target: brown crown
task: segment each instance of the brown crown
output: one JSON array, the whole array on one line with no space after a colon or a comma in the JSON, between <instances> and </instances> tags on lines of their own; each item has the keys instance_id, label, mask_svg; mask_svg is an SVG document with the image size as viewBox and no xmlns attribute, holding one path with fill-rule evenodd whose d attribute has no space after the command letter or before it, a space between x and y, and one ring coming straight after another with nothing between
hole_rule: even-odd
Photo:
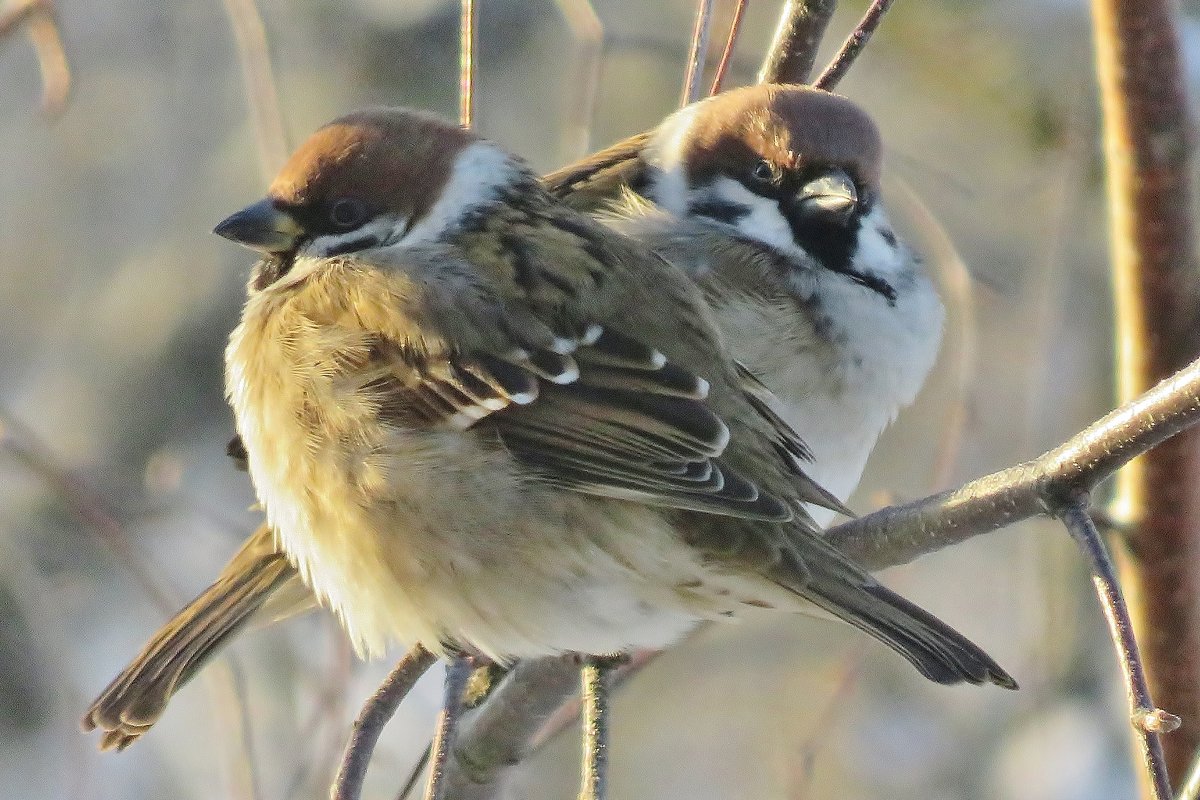
<instances>
[{"instance_id":1,"label":"brown crown","mask_svg":"<svg viewBox=\"0 0 1200 800\"><path fill-rule=\"evenodd\" d=\"M271 185L268 195L281 206L302 215L306 212L318 213L341 197L355 197L366 205L371 214L396 213L415 222L435 203L450 175L456 156L477 138L472 133L435 116L407 109L378 107L360 110L337 119L319 129L295 151Z\"/></svg>"},{"instance_id":2,"label":"brown crown","mask_svg":"<svg viewBox=\"0 0 1200 800\"><path fill-rule=\"evenodd\" d=\"M759 85L729 91L706 101L698 107L685 145L684 160L693 181L702 182L716 174L735 174L749 171L758 160L766 159L786 170L836 166L846 169L862 186L872 190L879 185L881 169L881 142L876 126L863 110L846 98L809 87L794 85Z\"/></svg>"}]
</instances>

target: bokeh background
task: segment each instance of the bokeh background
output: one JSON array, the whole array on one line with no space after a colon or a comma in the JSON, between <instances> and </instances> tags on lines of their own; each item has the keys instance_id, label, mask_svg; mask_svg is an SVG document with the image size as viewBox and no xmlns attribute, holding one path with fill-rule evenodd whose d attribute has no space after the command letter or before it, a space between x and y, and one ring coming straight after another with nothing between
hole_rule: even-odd
<instances>
[{"instance_id":1,"label":"bokeh background","mask_svg":"<svg viewBox=\"0 0 1200 800\"><path fill-rule=\"evenodd\" d=\"M182 692L155 730L125 753L100 755L76 723L88 703L173 609L206 585L257 521L251 488L222 455L233 425L221 393L222 346L238 315L250 257L208 233L214 223L261 194L265 179L229 19L221 2L56 2L76 82L68 109L54 120L38 113L39 75L29 42L20 33L0 43L0 787L11 798L323 798L352 717L389 665L355 665L332 619L321 612L243 637L220 664ZM883 439L853 506L860 510L928 493L1037 454L1110 408L1111 343L1102 166L1086 4L1076 1L912 0L897 5L840 90L873 112L889 145L888 201L939 276L951 315L941 362L920 400ZM1129 798L1134 784L1118 671L1085 573L1058 525L1031 521L887 572L885 579L986 646L1022 683L1022 692L931 686L882 648L832 623L771 617L710 629L657 660L622 690L615 707L613 796L617 798ZM260 0L285 127L293 143L333 115L370 103L408 104L455 115L456 2ZM478 128L548 169L580 154L578 85L589 66L554 4L545 0L486 0L482 5ZM594 1L605 32L591 142L595 147L651 125L676 104L692 14L690 2ZM392 797L425 744L439 700L441 678L430 674L388 728L370 776L367 797ZM577 789L573 730L516 771L507 792L514 798L571 797ZM750 82L773 29L779 3L752 3L729 84ZM1200 82L1200 7L1188 2L1183 30L1193 86ZM827 50L851 27L864 3L847 1L831 27Z\"/></svg>"}]
</instances>

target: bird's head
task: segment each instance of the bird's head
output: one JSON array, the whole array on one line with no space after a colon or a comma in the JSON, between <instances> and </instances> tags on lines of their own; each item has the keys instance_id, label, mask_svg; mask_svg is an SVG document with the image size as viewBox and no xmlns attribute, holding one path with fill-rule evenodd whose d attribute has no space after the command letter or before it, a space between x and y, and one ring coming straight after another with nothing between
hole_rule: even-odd
<instances>
[{"instance_id":1,"label":"bird's head","mask_svg":"<svg viewBox=\"0 0 1200 800\"><path fill-rule=\"evenodd\" d=\"M888 283L888 270L903 268L897 240L879 203L882 146L876 126L865 112L846 98L805 86L761 85L733 90L686 107L665 120L654 133L643 157L650 167L645 192L670 214L711 223L742 239L757 242L786 257L800 274L824 267L887 297L895 295Z\"/></svg>"},{"instance_id":2,"label":"bird's head","mask_svg":"<svg viewBox=\"0 0 1200 800\"><path fill-rule=\"evenodd\" d=\"M400 108L369 108L338 118L318 130L294 152L270 186L266 197L222 221L213 232L264 254L264 265L259 282L267 285L287 273L297 257L328 258L375 248L434 241L459 224L473 211L495 201L504 190L526 178L527 170L520 160L499 147L458 126L422 112Z\"/></svg>"}]
</instances>

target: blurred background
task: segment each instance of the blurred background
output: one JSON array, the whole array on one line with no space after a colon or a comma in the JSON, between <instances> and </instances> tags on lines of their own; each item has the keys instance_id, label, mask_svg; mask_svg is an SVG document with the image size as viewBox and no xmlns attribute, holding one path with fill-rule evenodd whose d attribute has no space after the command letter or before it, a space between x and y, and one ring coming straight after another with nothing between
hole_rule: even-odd
<instances>
[{"instance_id":1,"label":"blurred background","mask_svg":"<svg viewBox=\"0 0 1200 800\"><path fill-rule=\"evenodd\" d=\"M243 637L220 664L182 691L156 729L123 754L99 754L76 722L91 699L174 609L206 585L257 521L251 487L222 454L233 423L222 397L222 349L241 307L249 255L208 233L215 222L261 194L266 181L229 17L220 2L56 2L76 83L66 112L52 119L38 112L40 77L29 40L18 32L0 43L0 783L11 798L323 798L353 715L390 665L355 663L330 616L317 613ZM888 203L938 275L951 314L940 364L919 400L884 437L852 506L861 511L942 488L1036 455L1111 407L1111 337L1102 168L1086 3L926 0L897 4L839 90L872 111L888 143ZM1114 657L1085 572L1058 524L1031 522L977 539L885 574L883 579L980 642L1020 680L1020 693L928 685L899 659L844 626L780 617L711 628L659 659L622 689L616 703L612 761L615 798L1121 798L1133 794L1125 706ZM434 0L260 0L285 130L293 143L334 115L367 104L405 104L456 115L457 3ZM591 65L553 2L486 0L482 6L478 128L547 170L583 153L577 88ZM654 124L676 105L694 6L686 1L594 0L605 34L590 145L595 148ZM429 675L401 709L376 753L366 797L392 797L427 741L440 696L440 675ZM512 798L572 797L578 785L573 728L516 771L507 792ZM752 3L727 85L751 82L775 24L779 3ZM1185 2L1184 37L1193 85L1200 83L1200 3ZM862 2L844 2L825 44L830 53L863 10ZM714 25L714 64L729 9Z\"/></svg>"}]
</instances>

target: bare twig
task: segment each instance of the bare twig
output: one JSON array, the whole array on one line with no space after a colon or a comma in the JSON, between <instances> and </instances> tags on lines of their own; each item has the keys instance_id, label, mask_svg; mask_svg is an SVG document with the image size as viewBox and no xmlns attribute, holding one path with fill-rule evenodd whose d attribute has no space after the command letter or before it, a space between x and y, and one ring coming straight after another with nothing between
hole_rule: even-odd
<instances>
[{"instance_id":1,"label":"bare twig","mask_svg":"<svg viewBox=\"0 0 1200 800\"><path fill-rule=\"evenodd\" d=\"M564 145L563 161L569 162L588 154L590 147L591 125L597 98L604 40L604 27L589 0L556 0L556 4L577 44L572 77L567 83L569 108L564 117L562 137Z\"/></svg>"},{"instance_id":2,"label":"bare twig","mask_svg":"<svg viewBox=\"0 0 1200 800\"><path fill-rule=\"evenodd\" d=\"M720 93L722 85L731 63L734 50L737 42L745 12L748 5L748 0L735 0L735 5L728 35L721 59L716 69L711 87L709 92L710 96Z\"/></svg>"},{"instance_id":3,"label":"bare twig","mask_svg":"<svg viewBox=\"0 0 1200 800\"><path fill-rule=\"evenodd\" d=\"M366 704L354 722L353 730L335 778L332 793L333 800L359 800L370 760L383 728L419 679L436 662L436 657L419 643L409 650Z\"/></svg>"},{"instance_id":4,"label":"bare twig","mask_svg":"<svg viewBox=\"0 0 1200 800\"><path fill-rule=\"evenodd\" d=\"M1061 517L1071 535L1088 561L1096 591L1108 623L1125 681L1132 723L1154 800L1170 800L1172 792L1159 733L1179 724L1179 719L1155 707L1150 694L1128 611L1118 583L1117 573L1100 536L1088 513L1088 496L1083 492L1062 510Z\"/></svg>"},{"instance_id":5,"label":"bare twig","mask_svg":"<svg viewBox=\"0 0 1200 800\"><path fill-rule=\"evenodd\" d=\"M837 681L822 704L822 708L797 749L792 776L793 783L786 796L799 798L811 795L809 787L817 758L833 741L832 733L845 716L844 709L861 677L867 651L865 643L861 643L842 659Z\"/></svg>"},{"instance_id":6,"label":"bare twig","mask_svg":"<svg viewBox=\"0 0 1200 800\"><path fill-rule=\"evenodd\" d=\"M967 422L969 393L977 374L977 337L975 286L970 272L950 237L931 211L907 182L897 180L899 199L920 236L919 251L923 253L939 278L939 288L946 299L949 313L941 358L952 370L952 391L944 415L939 424L939 434L928 485L930 491L940 489L950 484L961 448L963 433Z\"/></svg>"},{"instance_id":7,"label":"bare twig","mask_svg":"<svg viewBox=\"0 0 1200 800\"><path fill-rule=\"evenodd\" d=\"M475 93L477 66L478 10L475 0L461 0L460 11L460 32L459 111L459 124L469 129L475 125Z\"/></svg>"},{"instance_id":8,"label":"bare twig","mask_svg":"<svg viewBox=\"0 0 1200 800\"><path fill-rule=\"evenodd\" d=\"M703 74L710 38L713 13L713 0L698 0L695 20L685 72L685 81L680 105L685 106L699 99L701 90L700 85Z\"/></svg>"},{"instance_id":9,"label":"bare twig","mask_svg":"<svg viewBox=\"0 0 1200 800\"><path fill-rule=\"evenodd\" d=\"M810 77L823 35L836 8L837 0L787 0L767 55L758 75L758 83L806 83Z\"/></svg>"},{"instance_id":10,"label":"bare twig","mask_svg":"<svg viewBox=\"0 0 1200 800\"><path fill-rule=\"evenodd\" d=\"M827 536L834 545L871 570L905 563L923 555L1029 518L1050 513L1080 491L1089 491L1136 457L1200 422L1200 360L1164 381L1133 402L1116 409L1063 444L1036 459L969 482L962 487L907 504L883 509L832 528Z\"/></svg>"},{"instance_id":11,"label":"bare twig","mask_svg":"<svg viewBox=\"0 0 1200 800\"><path fill-rule=\"evenodd\" d=\"M591 658L582 665L583 726L584 730L581 765L582 776L580 800L605 800L608 794L608 775L610 667L609 659Z\"/></svg>"},{"instance_id":12,"label":"bare twig","mask_svg":"<svg viewBox=\"0 0 1200 800\"><path fill-rule=\"evenodd\" d=\"M0 14L0 40L13 33L22 23L26 23L29 36L37 55L43 86L41 106L44 113L55 117L63 111L70 94L71 82L70 68L63 43L56 12L52 0L17 0Z\"/></svg>"},{"instance_id":13,"label":"bare twig","mask_svg":"<svg viewBox=\"0 0 1200 800\"><path fill-rule=\"evenodd\" d=\"M530 741L530 752L535 753L550 742L554 737L568 728L579 723L583 711L581 698L571 698L549 717ZM645 649L635 651L611 667L607 679L610 689L617 689L639 673L667 651ZM703 622L689 634L695 636L711 624L707 622Z\"/></svg>"},{"instance_id":14,"label":"bare twig","mask_svg":"<svg viewBox=\"0 0 1200 800\"><path fill-rule=\"evenodd\" d=\"M837 85L860 54L894 0L873 0L859 23L843 43L835 56L822 72L814 83L815 87L830 91Z\"/></svg>"},{"instance_id":15,"label":"bare twig","mask_svg":"<svg viewBox=\"0 0 1200 800\"><path fill-rule=\"evenodd\" d=\"M263 20L253 0L223 0L235 38L240 65L257 142L261 170L265 179L271 179L283 164L287 155L288 148Z\"/></svg>"},{"instance_id":16,"label":"bare twig","mask_svg":"<svg viewBox=\"0 0 1200 800\"><path fill-rule=\"evenodd\" d=\"M443 706L439 715L430 755L430 770L424 800L442 800L447 797L446 769L454 743L458 725L462 715L466 686L472 670L472 661L469 657L460 655L451 658L446 670Z\"/></svg>"},{"instance_id":17,"label":"bare twig","mask_svg":"<svg viewBox=\"0 0 1200 800\"><path fill-rule=\"evenodd\" d=\"M224 712L225 720L220 727L219 738L224 744L229 754L226 763L239 793L234 795L256 800L263 798L253 733L253 722L246 703L247 691L244 674L233 657L227 655L223 663L218 664L218 670L224 673L223 679L212 684L218 710Z\"/></svg>"},{"instance_id":18,"label":"bare twig","mask_svg":"<svg viewBox=\"0 0 1200 800\"><path fill-rule=\"evenodd\" d=\"M1172 0L1092 0L1105 143L1118 344L1117 365L1119 401L1129 399L1200 354L1200 284L1193 221L1192 153L1195 143L1177 30L1178 4ZM1200 744L1200 586L1200 432L1192 432L1131 465L1120 477L1115 513L1130 524L1129 534L1116 552L1136 629L1143 643L1149 684L1156 699L1184 717L1183 728L1163 743L1171 775L1183 776Z\"/></svg>"}]
</instances>

